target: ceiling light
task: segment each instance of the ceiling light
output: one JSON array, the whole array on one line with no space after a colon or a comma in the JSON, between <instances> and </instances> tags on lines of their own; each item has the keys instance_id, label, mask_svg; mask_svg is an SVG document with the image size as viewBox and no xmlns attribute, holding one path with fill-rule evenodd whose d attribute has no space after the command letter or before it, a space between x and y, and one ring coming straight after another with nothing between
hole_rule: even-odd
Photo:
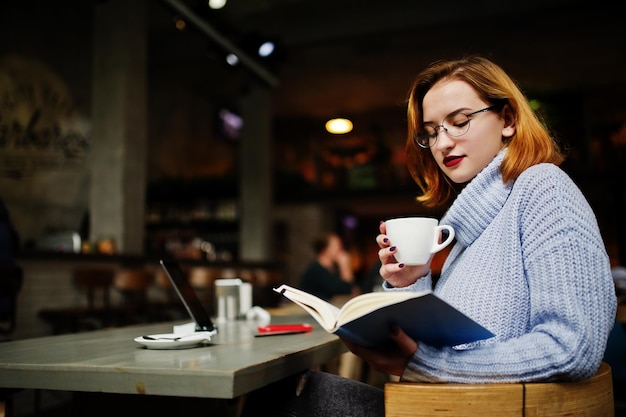
<instances>
[{"instance_id":1,"label":"ceiling light","mask_svg":"<svg viewBox=\"0 0 626 417\"><path fill-rule=\"evenodd\" d=\"M186 26L186 22L180 17L176 16L174 19L175 27L180 31L181 31L185 30Z\"/></svg>"},{"instance_id":2,"label":"ceiling light","mask_svg":"<svg viewBox=\"0 0 626 417\"><path fill-rule=\"evenodd\" d=\"M232 66L236 66L238 64L239 60L239 59L236 54L230 53L226 56L226 60L228 64Z\"/></svg>"},{"instance_id":3,"label":"ceiling light","mask_svg":"<svg viewBox=\"0 0 626 417\"><path fill-rule=\"evenodd\" d=\"M330 120L326 122L325 127L328 132L334 134L344 134L350 132L353 128L353 124L350 120L343 118L336 118Z\"/></svg>"},{"instance_id":4,"label":"ceiling light","mask_svg":"<svg viewBox=\"0 0 626 417\"><path fill-rule=\"evenodd\" d=\"M208 2L208 6L212 9L220 9L224 7L227 1L228 0L209 0Z\"/></svg>"},{"instance_id":5,"label":"ceiling light","mask_svg":"<svg viewBox=\"0 0 626 417\"><path fill-rule=\"evenodd\" d=\"M270 41L266 41L261 44L258 49L258 55L262 57L267 57L271 55L274 51L275 47L274 43Z\"/></svg>"}]
</instances>

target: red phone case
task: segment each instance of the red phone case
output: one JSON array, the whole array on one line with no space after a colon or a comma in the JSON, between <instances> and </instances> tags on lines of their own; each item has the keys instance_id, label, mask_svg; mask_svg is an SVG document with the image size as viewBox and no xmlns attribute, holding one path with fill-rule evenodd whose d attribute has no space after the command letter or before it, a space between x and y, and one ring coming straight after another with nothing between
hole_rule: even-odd
<instances>
[{"instance_id":1,"label":"red phone case","mask_svg":"<svg viewBox=\"0 0 626 417\"><path fill-rule=\"evenodd\" d=\"M257 327L258 332L255 336L266 336L286 334L290 334L303 333L312 331L313 327L312 325L304 323L299 324L278 324L262 326Z\"/></svg>"}]
</instances>

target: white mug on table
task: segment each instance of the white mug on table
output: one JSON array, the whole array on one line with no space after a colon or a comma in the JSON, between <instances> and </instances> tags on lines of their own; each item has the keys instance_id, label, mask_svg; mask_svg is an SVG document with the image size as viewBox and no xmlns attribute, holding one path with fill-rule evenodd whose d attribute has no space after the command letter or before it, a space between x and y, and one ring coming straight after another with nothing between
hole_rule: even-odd
<instances>
[{"instance_id":1,"label":"white mug on table","mask_svg":"<svg viewBox=\"0 0 626 417\"><path fill-rule=\"evenodd\" d=\"M224 279L219 279L215 280L215 291L217 306L217 321L230 320L234 320L246 316L247 312L252 308L252 285L237 278L228 278Z\"/></svg>"}]
</instances>

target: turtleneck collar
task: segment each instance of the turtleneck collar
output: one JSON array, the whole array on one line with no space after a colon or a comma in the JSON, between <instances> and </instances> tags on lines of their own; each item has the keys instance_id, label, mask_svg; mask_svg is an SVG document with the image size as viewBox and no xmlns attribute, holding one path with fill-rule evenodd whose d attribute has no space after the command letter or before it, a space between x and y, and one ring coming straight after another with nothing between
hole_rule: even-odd
<instances>
[{"instance_id":1,"label":"turtleneck collar","mask_svg":"<svg viewBox=\"0 0 626 417\"><path fill-rule=\"evenodd\" d=\"M466 247L475 241L501 210L511 191L512 183L504 184L499 168L508 148L504 148L494 158L479 174L466 185L441 220L440 224L447 224L454 228L456 241Z\"/></svg>"}]
</instances>

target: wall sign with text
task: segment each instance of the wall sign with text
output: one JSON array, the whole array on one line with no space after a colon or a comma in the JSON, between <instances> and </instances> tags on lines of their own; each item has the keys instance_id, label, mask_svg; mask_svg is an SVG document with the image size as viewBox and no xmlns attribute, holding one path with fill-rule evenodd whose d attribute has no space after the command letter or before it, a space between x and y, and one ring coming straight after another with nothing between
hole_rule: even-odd
<instances>
[{"instance_id":1,"label":"wall sign with text","mask_svg":"<svg viewBox=\"0 0 626 417\"><path fill-rule=\"evenodd\" d=\"M72 170L82 166L86 152L90 146L89 123L78 115L67 87L61 78L42 62L15 56L0 57L0 177L17 179L44 172Z\"/></svg>"}]
</instances>

